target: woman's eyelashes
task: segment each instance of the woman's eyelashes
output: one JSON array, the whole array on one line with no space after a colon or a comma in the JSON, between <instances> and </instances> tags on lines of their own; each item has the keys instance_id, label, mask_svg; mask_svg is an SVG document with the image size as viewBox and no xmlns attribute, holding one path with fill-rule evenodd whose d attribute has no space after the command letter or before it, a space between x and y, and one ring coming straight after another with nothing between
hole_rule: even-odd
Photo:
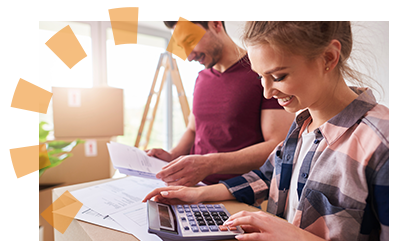
<instances>
[{"instance_id":1,"label":"woman's eyelashes","mask_svg":"<svg viewBox=\"0 0 400 250\"><path fill-rule=\"evenodd\" d=\"M276 78L273 76L272 75L273 81L278 82L284 80L287 75L286 74L280 77Z\"/></svg>"},{"instance_id":2,"label":"woman's eyelashes","mask_svg":"<svg viewBox=\"0 0 400 250\"><path fill-rule=\"evenodd\" d=\"M278 82L284 80L287 75L283 75L283 76L276 78L273 76L271 76L273 81ZM257 75L259 76L256 78L261 79L264 77L262 75Z\"/></svg>"}]
</instances>

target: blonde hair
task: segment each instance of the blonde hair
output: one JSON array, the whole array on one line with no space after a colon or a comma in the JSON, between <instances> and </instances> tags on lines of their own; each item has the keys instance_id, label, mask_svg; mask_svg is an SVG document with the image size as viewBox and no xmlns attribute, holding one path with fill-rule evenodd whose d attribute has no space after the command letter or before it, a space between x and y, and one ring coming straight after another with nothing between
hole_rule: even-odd
<instances>
[{"instance_id":1,"label":"blonde hair","mask_svg":"<svg viewBox=\"0 0 400 250\"><path fill-rule=\"evenodd\" d=\"M352 51L353 43L353 39L351 25L350 21L250 21L246 23L242 36L242 40L245 46L249 46L261 44L268 44L276 50L281 51L288 51L294 54L301 55L311 60L322 54L325 49L330 43L334 39L338 40L341 44L341 52L339 61L336 67L339 73L348 81L359 86L367 86L373 88L371 84L367 84L370 80L375 81L371 78L354 69L349 66L348 60Z\"/></svg>"}]
</instances>

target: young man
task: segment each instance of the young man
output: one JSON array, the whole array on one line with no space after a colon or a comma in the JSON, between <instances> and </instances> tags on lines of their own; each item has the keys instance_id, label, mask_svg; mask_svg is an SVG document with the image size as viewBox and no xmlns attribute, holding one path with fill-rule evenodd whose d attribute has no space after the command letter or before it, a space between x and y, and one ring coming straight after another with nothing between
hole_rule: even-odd
<instances>
[{"instance_id":1,"label":"young man","mask_svg":"<svg viewBox=\"0 0 400 250\"><path fill-rule=\"evenodd\" d=\"M260 167L278 143L284 140L294 118L294 115L287 112L278 104L275 98L267 99L263 98L263 89L257 74L252 71L246 51L235 44L225 31L224 22L219 21L192 22L207 31L188 56L189 61L197 61L205 66L197 78L193 96L193 107L188 126L182 137L176 146L168 152L161 149L152 149L147 151L149 156L153 156L169 162L156 176L170 185L177 185L192 186L201 181L207 184L213 184ZM165 21L166 26L173 29L177 22Z\"/></svg>"}]
</instances>

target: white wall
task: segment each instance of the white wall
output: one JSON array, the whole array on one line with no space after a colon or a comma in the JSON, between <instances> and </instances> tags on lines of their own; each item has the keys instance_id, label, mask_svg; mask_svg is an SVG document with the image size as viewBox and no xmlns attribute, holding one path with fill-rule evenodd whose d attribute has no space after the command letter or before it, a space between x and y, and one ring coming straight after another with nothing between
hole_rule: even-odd
<instances>
[{"instance_id":1,"label":"white wall","mask_svg":"<svg viewBox=\"0 0 400 250\"><path fill-rule=\"evenodd\" d=\"M362 73L371 76L374 80L378 82L380 86L373 82L370 84L378 91L374 91L378 102L389 107L389 21L359 21L357 22L352 22L353 32L353 50L352 55L355 61L353 65L357 65ZM238 45L243 46L240 38L245 22L239 21L227 21L226 24L227 32Z\"/></svg>"},{"instance_id":2,"label":"white wall","mask_svg":"<svg viewBox=\"0 0 400 250\"><path fill-rule=\"evenodd\" d=\"M379 83L382 87L381 89L379 86L375 89L379 92L375 94L377 101L389 107L389 21L364 21L362 22L353 22L353 35L354 39L353 52L355 60L359 61L361 72L369 75Z\"/></svg>"}]
</instances>

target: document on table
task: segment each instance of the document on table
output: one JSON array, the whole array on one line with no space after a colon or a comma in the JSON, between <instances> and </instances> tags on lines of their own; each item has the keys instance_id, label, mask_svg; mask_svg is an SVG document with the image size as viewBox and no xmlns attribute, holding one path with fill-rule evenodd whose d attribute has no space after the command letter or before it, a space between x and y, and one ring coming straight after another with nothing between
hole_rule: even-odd
<instances>
[{"instance_id":1,"label":"document on table","mask_svg":"<svg viewBox=\"0 0 400 250\"><path fill-rule=\"evenodd\" d=\"M70 192L74 197L84 204L85 207L80 210L75 218L114 229L127 232L132 234L140 240L161 240L158 236L148 233L147 214L146 204L141 202L147 194L156 188L166 186L164 182L157 180L148 179L132 176L97 185ZM87 209L91 210L90 214Z\"/></svg>"},{"instance_id":2,"label":"document on table","mask_svg":"<svg viewBox=\"0 0 400 250\"><path fill-rule=\"evenodd\" d=\"M111 142L107 144L109 152L110 157L114 167L124 174L143 177L156 179L155 175L168 163L154 157L149 157L144 151L137 148L115 142Z\"/></svg>"}]
</instances>

